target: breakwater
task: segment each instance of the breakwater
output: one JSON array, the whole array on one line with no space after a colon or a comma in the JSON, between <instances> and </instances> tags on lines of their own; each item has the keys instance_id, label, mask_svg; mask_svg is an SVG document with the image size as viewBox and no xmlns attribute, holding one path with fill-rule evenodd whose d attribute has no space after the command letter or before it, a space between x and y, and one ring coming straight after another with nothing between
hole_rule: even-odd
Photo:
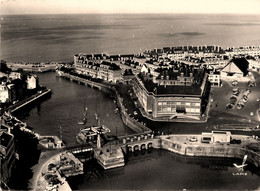
<instances>
[{"instance_id":1,"label":"breakwater","mask_svg":"<svg viewBox=\"0 0 260 191\"><path fill-rule=\"evenodd\" d=\"M11 71L16 71L20 69L23 69L24 71L35 72L44 73L42 72L54 71L57 67L59 63L55 62L50 63L46 62L36 63L32 63L14 62L6 62L7 66L13 70Z\"/></svg>"},{"instance_id":2,"label":"breakwater","mask_svg":"<svg viewBox=\"0 0 260 191\"><path fill-rule=\"evenodd\" d=\"M240 140L243 142L240 144L227 144L223 143L223 144L219 143L211 144L198 142L191 142L189 138L195 136L200 137L200 135L163 135L158 137L160 143L158 146L163 149L182 155L190 156L213 157L242 158L246 155L248 155L248 161L253 164L257 167L260 167L260 153L253 150L247 148L246 144L255 141L252 137L243 135L232 135L232 137ZM259 145L259 139L258 142Z\"/></svg>"}]
</instances>

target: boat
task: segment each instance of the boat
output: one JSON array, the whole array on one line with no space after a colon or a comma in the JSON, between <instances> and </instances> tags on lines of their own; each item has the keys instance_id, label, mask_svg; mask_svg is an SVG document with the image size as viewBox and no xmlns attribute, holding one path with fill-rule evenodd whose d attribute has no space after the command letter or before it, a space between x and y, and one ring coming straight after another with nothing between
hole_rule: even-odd
<instances>
[{"instance_id":1,"label":"boat","mask_svg":"<svg viewBox=\"0 0 260 191\"><path fill-rule=\"evenodd\" d=\"M119 110L118 109L117 107L114 111L115 114L117 114Z\"/></svg>"},{"instance_id":2,"label":"boat","mask_svg":"<svg viewBox=\"0 0 260 191\"><path fill-rule=\"evenodd\" d=\"M87 107L84 107L83 117L82 121L80 121L79 120L78 125L85 125L87 121L86 115L88 114L86 113L88 109Z\"/></svg>"}]
</instances>

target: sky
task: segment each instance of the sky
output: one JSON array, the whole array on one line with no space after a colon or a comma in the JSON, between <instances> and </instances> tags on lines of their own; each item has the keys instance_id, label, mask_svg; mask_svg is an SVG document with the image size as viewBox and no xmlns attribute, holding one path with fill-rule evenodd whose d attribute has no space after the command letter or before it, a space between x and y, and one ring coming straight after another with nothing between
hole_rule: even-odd
<instances>
[{"instance_id":1,"label":"sky","mask_svg":"<svg viewBox=\"0 0 260 191\"><path fill-rule=\"evenodd\" d=\"M260 0L0 0L0 14L73 14L77 13L81 14L92 13L228 13L251 14L260 14Z\"/></svg>"}]
</instances>

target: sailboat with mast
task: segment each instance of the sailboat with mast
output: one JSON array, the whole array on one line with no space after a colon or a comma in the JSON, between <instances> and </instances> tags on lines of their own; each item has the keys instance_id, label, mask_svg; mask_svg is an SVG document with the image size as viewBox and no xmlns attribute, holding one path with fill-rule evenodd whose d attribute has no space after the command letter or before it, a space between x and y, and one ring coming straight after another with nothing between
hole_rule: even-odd
<instances>
[{"instance_id":1,"label":"sailboat with mast","mask_svg":"<svg viewBox=\"0 0 260 191\"><path fill-rule=\"evenodd\" d=\"M83 114L83 118L82 121L80 121L79 120L78 125L85 125L87 121L87 112L88 108L84 106L86 105L84 104Z\"/></svg>"}]
</instances>

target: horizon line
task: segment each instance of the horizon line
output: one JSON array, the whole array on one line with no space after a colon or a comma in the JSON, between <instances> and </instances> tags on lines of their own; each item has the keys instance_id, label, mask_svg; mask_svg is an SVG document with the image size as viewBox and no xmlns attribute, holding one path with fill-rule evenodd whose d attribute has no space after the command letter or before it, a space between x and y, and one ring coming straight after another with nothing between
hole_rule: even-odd
<instances>
[{"instance_id":1,"label":"horizon line","mask_svg":"<svg viewBox=\"0 0 260 191\"><path fill-rule=\"evenodd\" d=\"M112 12L93 12L91 13L9 13L11 14L6 13L4 14L0 14L0 16L13 15L95 15L101 15L108 14L113 15L111 14L131 15L144 14L148 15L162 14L166 15L181 14L185 14L210 15L260 15L260 13L240 13L236 12L232 13L224 12L223 13L219 12L211 12L213 13L205 12L184 12L173 13L163 12L148 12L144 13L140 12L133 13L133 12Z\"/></svg>"}]
</instances>

